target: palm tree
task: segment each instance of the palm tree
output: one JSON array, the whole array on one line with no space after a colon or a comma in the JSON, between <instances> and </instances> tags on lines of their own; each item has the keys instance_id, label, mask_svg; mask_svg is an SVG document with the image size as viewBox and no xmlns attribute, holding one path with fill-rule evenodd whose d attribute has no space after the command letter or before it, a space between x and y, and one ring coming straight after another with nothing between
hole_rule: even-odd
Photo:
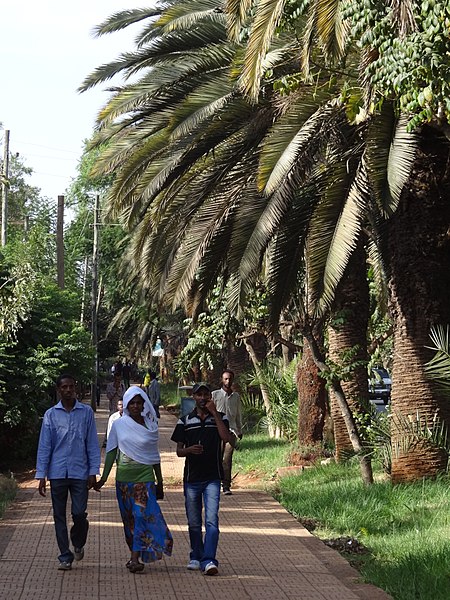
<instances>
[{"instance_id":1,"label":"palm tree","mask_svg":"<svg viewBox=\"0 0 450 600\"><path fill-rule=\"evenodd\" d=\"M274 299L274 316L286 303L299 275L301 261L286 263L286 256L308 257L309 288L316 290L315 315L322 318L331 305L335 290L358 243L362 228L370 225L372 234L383 249L385 221L398 207L414 154L410 150L415 139L392 119L392 108L369 120L367 130L360 139L364 152L355 141L340 145L333 140L333 133L346 142L342 127L331 128L328 136L319 135L318 124L328 123L327 115L344 114L344 105L337 100L333 86L322 87L323 69L310 69L315 59L313 43L316 33L322 47L328 50L329 63L344 56L343 34L345 30L337 2L323 12L324 3L312 3L305 29L304 63L311 83L314 74L318 83L297 84L298 94L291 94L277 105L270 81L260 87L261 76L271 66L280 81L283 62L290 62L298 44L280 38L265 56L271 28L279 22L281 3L272 17L269 4L249 48L255 59L259 38L264 44L248 74L256 73L259 85L248 88L243 77L243 89L259 91L250 95L254 105L243 100L234 82L234 65L239 59L239 47L228 42L224 33L225 20L220 8L198 3L175 3L159 13L140 41L140 51L104 68L84 84L86 88L124 69L129 75L144 70L144 75L138 82L118 89L102 113L96 144L108 144L98 168L110 173L120 165L109 199L110 214L119 214L132 230L133 240L127 260L147 276L140 285L144 296L152 303L170 299L174 306L184 302L194 315L219 274L225 273L233 284L230 302L236 308L243 300L261 266L262 256L277 258L268 262L274 289L283 290ZM350 160L355 177L349 181L344 177L346 192L323 183L330 180L330 164L342 170ZM280 150L273 142L272 122L281 127L290 118L296 132ZM303 118L297 114L309 102L295 100L307 89L314 89L316 109ZM325 236L317 225L309 231L309 221L328 223ZM267 141L269 168L264 153L253 151ZM187 50L180 65L180 41ZM299 230L293 235L288 225L289 218ZM291 219L294 207L298 206L299 220ZM328 159L333 148L342 159ZM118 21L143 18L137 13ZM261 163L258 181L252 176ZM274 284L282 281L288 283L283 288ZM378 127L384 138L375 134ZM293 243L283 244L283 237Z\"/></svg>"},{"instance_id":2,"label":"palm tree","mask_svg":"<svg viewBox=\"0 0 450 600\"><path fill-rule=\"evenodd\" d=\"M448 49L448 37L436 38L436 45L430 38L434 29L445 28L445 3L439 3L433 15L423 12L422 3L367 2L362 11L356 2L348 8L344 18L342 1L317 0L308 4L308 14L301 15L296 24L301 29L305 43L302 56L305 75L310 77L317 63L343 73L345 62L355 57L363 74L363 96L365 100L361 115L374 122L364 157L366 184L361 199L369 210L372 232L384 261L389 280L391 310L394 320L395 345L393 374L392 409L404 418L418 410L425 420L437 412L448 425L450 416L448 408L424 376L424 365L429 357L425 348L430 323L449 321L443 288L448 284L448 257L442 244L449 221L442 199L448 197L448 186L445 168L449 152L447 136L450 108L447 103L449 74L444 58ZM269 42L281 20L284 3L267 2L258 3L254 11L242 81L243 88L252 98L256 98L264 71L262 64ZM418 445L406 454L393 457L393 481L412 479L443 469L445 459L439 449ZM397 136L393 135L397 120L385 97L395 98L397 108L409 111L409 129L427 122L431 123L419 132L420 149L412 177L408 176L415 156L416 140L401 121ZM229 1L230 29L236 36L249 22L250 3ZM376 103L384 105L381 113L370 116ZM353 39L359 39L363 51L356 53ZM394 438L402 433L394 430ZM346 32L348 44L343 43ZM397 152L403 154L399 162ZM438 72L436 64L443 66Z\"/></svg>"},{"instance_id":3,"label":"palm tree","mask_svg":"<svg viewBox=\"0 0 450 600\"><path fill-rule=\"evenodd\" d=\"M120 214L134 230L128 258L134 273L147 274L141 290L153 302L170 298L174 306L184 301L194 315L206 296L212 282L223 272L235 284L229 300L237 308L252 285L259 271L262 255L269 249L272 288L281 292L274 297L273 315L277 315L295 288L301 261L293 261L291 270L285 270L286 258L303 257L307 228L320 196L319 190L326 185L326 155L342 135L345 122L342 106L335 100L333 88L305 85L298 93L274 103L263 101L256 107L246 103L226 80L218 89L220 101L217 105L217 80L211 97L206 94L202 70L198 75L202 86L197 96L193 96L198 81L191 73L200 67L195 64L186 83L184 76L187 67L183 65L182 74L170 64L170 91L180 95L161 94L161 88L149 83L146 74L139 83L118 90L102 113L97 144L109 143L96 170L113 170L120 160L124 160L110 193L110 212ZM160 22L168 23L165 16L155 23L154 43L150 51L139 53L138 59L145 67L154 60L155 47L165 49L162 78L154 67L151 81L167 81L166 62L173 59L176 44L168 45L173 52L167 52L167 41L161 33ZM255 150L265 137L277 115L281 115L277 136L281 130L281 144L273 144L273 132L267 138L269 151L262 155L259 184L269 174L263 195L258 189L254 175L258 167L258 154ZM110 76L112 68L105 67L88 79L84 87ZM334 276L326 288L328 305L338 279ZM180 78L184 85L193 85L183 95L179 89ZM192 97L199 98L195 105L196 119L192 117ZM119 105L128 116L117 121ZM323 209L318 207L319 222L324 220ZM329 220L340 217L340 211L335 210ZM206 109L199 106L200 99L204 103L210 100ZM135 70L138 60L129 60ZM328 136L330 117L334 124ZM219 53L226 63L223 47ZM204 155L214 147L214 155ZM314 160L319 160L319 166L314 169ZM275 156L276 168L270 168ZM350 222L344 216L343 227ZM305 185L311 175L313 183ZM283 48L278 56L286 56ZM209 18L218 19L216 12ZM206 62L199 61L203 70ZM348 255L350 245L343 253Z\"/></svg>"}]
</instances>

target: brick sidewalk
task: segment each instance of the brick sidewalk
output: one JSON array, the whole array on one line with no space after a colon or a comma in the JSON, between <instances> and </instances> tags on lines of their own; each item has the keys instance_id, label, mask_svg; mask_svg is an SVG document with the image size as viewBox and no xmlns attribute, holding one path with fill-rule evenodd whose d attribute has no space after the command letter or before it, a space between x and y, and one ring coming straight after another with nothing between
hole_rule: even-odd
<instances>
[{"instance_id":1,"label":"brick sidewalk","mask_svg":"<svg viewBox=\"0 0 450 600\"><path fill-rule=\"evenodd\" d=\"M175 600L265 600L389 600L389 596L373 586L360 583L357 572L337 553L315 538L266 493L252 490L236 490L230 497L222 497L220 513L219 576L207 578L198 572L187 571L189 547L182 491L180 486L183 463L175 454L175 444L169 440L175 424L175 417L162 410L160 425L160 443L166 491L161 507L174 538L174 554L148 566L142 574L132 575L124 566L129 557L115 496L113 473L101 493L91 492L89 502L90 531L84 561L75 564L71 572L57 571L57 549L53 525L49 492L46 499L40 497L35 482L20 491L18 499L0 522L0 600L117 600L152 597ZM106 403L104 399L96 415L100 444L103 439L107 418Z\"/></svg>"}]
</instances>

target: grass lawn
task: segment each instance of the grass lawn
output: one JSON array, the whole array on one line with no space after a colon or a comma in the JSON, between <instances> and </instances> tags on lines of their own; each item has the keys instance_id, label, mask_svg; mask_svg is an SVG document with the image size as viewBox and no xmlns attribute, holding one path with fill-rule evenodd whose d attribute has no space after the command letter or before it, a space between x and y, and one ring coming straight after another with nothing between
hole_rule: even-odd
<instances>
[{"instance_id":1,"label":"grass lawn","mask_svg":"<svg viewBox=\"0 0 450 600\"><path fill-rule=\"evenodd\" d=\"M317 523L313 534L323 539L334 539L347 536L355 539L369 550L366 554L343 554L361 573L364 580L372 583L385 590L396 600L450 600L450 477L393 486L380 473L376 474L376 483L368 487L363 485L358 464L337 465L333 463L305 470L301 474L275 479L277 468L288 464L290 444L282 440L271 440L264 434L251 434L244 437L233 457L233 472L241 476L251 476L259 478L259 485L274 495L286 509L300 520Z\"/></svg>"}]
</instances>

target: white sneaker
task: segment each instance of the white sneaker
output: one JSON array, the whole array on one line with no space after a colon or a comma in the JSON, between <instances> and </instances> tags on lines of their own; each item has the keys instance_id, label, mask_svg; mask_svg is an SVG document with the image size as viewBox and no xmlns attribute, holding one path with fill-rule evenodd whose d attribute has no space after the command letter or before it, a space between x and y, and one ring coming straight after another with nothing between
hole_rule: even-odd
<instances>
[{"instance_id":1,"label":"white sneaker","mask_svg":"<svg viewBox=\"0 0 450 600\"><path fill-rule=\"evenodd\" d=\"M204 570L204 574L210 576L216 575L218 573L218 569L217 565L214 564L216 563L211 562L207 564Z\"/></svg>"},{"instance_id":2,"label":"white sneaker","mask_svg":"<svg viewBox=\"0 0 450 600\"><path fill-rule=\"evenodd\" d=\"M200 568L200 562L197 560L191 559L187 566L188 571L189 570L193 570L192 571L201 569Z\"/></svg>"}]
</instances>

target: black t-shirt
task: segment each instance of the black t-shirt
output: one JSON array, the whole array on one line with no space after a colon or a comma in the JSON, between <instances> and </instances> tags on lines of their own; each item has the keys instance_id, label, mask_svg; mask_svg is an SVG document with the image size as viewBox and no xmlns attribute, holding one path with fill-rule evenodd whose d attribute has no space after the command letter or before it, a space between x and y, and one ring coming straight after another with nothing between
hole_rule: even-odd
<instances>
[{"instance_id":1,"label":"black t-shirt","mask_svg":"<svg viewBox=\"0 0 450 600\"><path fill-rule=\"evenodd\" d=\"M171 438L176 443L182 442L186 448L199 443L203 445L203 454L190 454L185 457L184 477L184 481L190 483L194 482L215 480L223 478L222 455L222 441L220 437L214 417L209 415L203 420L197 416L196 408L190 413L180 418L177 423ZM229 428L228 418L222 413L218 413L222 419L227 428Z\"/></svg>"}]
</instances>

